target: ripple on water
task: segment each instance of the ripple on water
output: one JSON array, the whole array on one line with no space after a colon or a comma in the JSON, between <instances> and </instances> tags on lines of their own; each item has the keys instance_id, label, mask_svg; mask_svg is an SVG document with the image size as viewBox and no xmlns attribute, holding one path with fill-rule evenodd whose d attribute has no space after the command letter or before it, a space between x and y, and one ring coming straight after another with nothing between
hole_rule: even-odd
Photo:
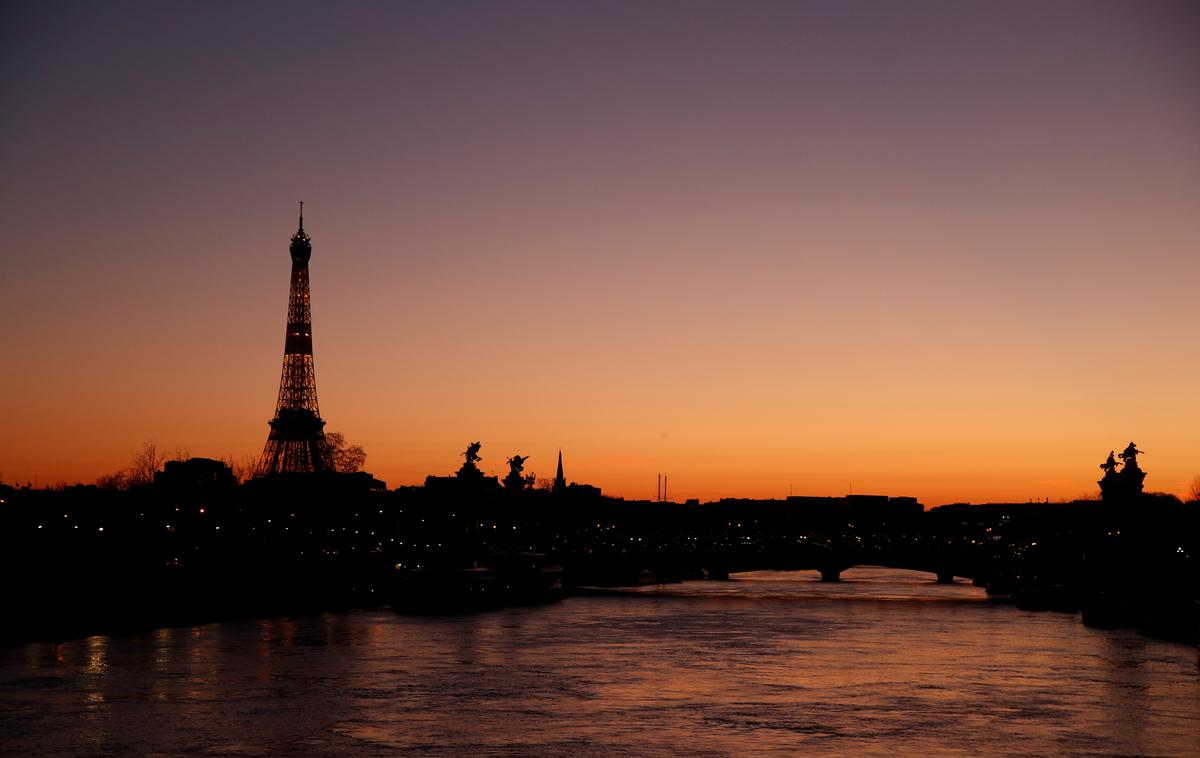
<instances>
[{"instance_id":1,"label":"ripple on water","mask_svg":"<svg viewBox=\"0 0 1200 758\"><path fill-rule=\"evenodd\" d=\"M811 573L739 575L731 582L693 582L635 589L626 597L575 597L557 605L442 618L419 618L376 612L214 625L136 637L97 637L56 646L26 646L0 650L0 728L6 753L73 755L427 755L718 756L815 754L836 755L1189 755L1200 745L1200 687L1195 650L1122 632L1087 630L1073 615L1029 613L988 603L983 591L965 584L937 585L925 574L854 568L840 584L822 584Z\"/></svg>"}]
</instances>

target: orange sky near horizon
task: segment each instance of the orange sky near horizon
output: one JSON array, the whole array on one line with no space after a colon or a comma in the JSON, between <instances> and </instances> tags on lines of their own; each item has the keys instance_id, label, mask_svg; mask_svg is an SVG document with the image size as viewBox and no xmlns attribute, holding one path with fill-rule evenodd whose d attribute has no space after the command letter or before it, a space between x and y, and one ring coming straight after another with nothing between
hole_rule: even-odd
<instances>
[{"instance_id":1,"label":"orange sky near horizon","mask_svg":"<svg viewBox=\"0 0 1200 758\"><path fill-rule=\"evenodd\" d=\"M1200 468L1200 50L1196 10L1175 2L1022 4L993 8L952 4L764 4L562 5L329 6L259 3L249 9L179 6L5 8L0 30L0 225L6 237L0 288L0 480L83 483L124 466L145 440L200 456L242 459L261 453L279 385L295 202L303 198L313 246L311 268L318 394L327 426L366 448L368 469L394 487L455 470L468 441L482 440L483 470L503 476L508 455L531 455L525 470L550 478L561 447L568 477L628 498L653 498L659 472L666 472L672 499L867 493L916 496L924 503L1054 500L1094 494L1104 456L1136 440L1150 490L1185 494Z\"/></svg>"}]
</instances>

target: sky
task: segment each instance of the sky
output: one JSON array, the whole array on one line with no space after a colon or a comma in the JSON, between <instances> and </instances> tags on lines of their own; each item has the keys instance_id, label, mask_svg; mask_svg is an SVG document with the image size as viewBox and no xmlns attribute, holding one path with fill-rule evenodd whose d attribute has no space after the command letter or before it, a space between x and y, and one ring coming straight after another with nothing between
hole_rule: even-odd
<instances>
[{"instance_id":1,"label":"sky","mask_svg":"<svg viewBox=\"0 0 1200 758\"><path fill-rule=\"evenodd\" d=\"M1138 442L1148 489L1183 494L1200 469L1200 9L1188 2L393 2L5 2L0 15L0 481L87 482L124 466L145 441L198 456L248 460L261 454L278 390L297 200L306 201L318 394L326 426L367 449L367 468L393 487L454 471L468 442L482 441L483 470L503 475L508 455L530 455L525 471L552 478L559 448L569 477L626 498L653 498L659 472L669 475L671 499L865 493L917 496L923 503L1054 500L1093 494L1107 452Z\"/></svg>"}]
</instances>

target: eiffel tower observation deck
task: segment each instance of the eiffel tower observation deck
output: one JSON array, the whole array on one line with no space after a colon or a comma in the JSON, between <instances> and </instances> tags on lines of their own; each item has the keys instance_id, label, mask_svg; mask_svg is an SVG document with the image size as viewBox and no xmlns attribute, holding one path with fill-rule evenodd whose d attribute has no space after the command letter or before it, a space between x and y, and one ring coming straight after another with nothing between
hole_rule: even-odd
<instances>
[{"instance_id":1,"label":"eiffel tower observation deck","mask_svg":"<svg viewBox=\"0 0 1200 758\"><path fill-rule=\"evenodd\" d=\"M303 227L303 203L300 203L299 229L292 235L289 248L292 262L287 324L282 372L275 416L269 423L271 431L255 473L257 477L279 474L324 472L334 470L332 451L323 431L325 423L320 416L317 398L313 353L308 262L312 253L311 239Z\"/></svg>"}]
</instances>

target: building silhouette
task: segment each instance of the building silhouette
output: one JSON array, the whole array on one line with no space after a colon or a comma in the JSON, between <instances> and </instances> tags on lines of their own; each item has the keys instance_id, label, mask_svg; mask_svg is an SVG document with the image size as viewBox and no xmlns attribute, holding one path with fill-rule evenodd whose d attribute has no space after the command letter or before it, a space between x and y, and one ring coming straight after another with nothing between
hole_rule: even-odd
<instances>
[{"instance_id":1,"label":"building silhouette","mask_svg":"<svg viewBox=\"0 0 1200 758\"><path fill-rule=\"evenodd\" d=\"M227 492L237 487L237 480L230 466L223 461L205 458L195 457L189 459L167 461L162 470L154 475L154 484L162 490L206 494L214 492Z\"/></svg>"},{"instance_id":2,"label":"building silhouette","mask_svg":"<svg viewBox=\"0 0 1200 758\"><path fill-rule=\"evenodd\" d=\"M303 206L301 202L299 228L292 236L289 249L292 262L287 324L281 381L275 416L270 422L270 434L255 473L257 477L288 473L308 473L334 471L332 451L323 431L325 423L320 417L317 399L313 353L308 262L311 256L311 239L303 227Z\"/></svg>"}]
</instances>

